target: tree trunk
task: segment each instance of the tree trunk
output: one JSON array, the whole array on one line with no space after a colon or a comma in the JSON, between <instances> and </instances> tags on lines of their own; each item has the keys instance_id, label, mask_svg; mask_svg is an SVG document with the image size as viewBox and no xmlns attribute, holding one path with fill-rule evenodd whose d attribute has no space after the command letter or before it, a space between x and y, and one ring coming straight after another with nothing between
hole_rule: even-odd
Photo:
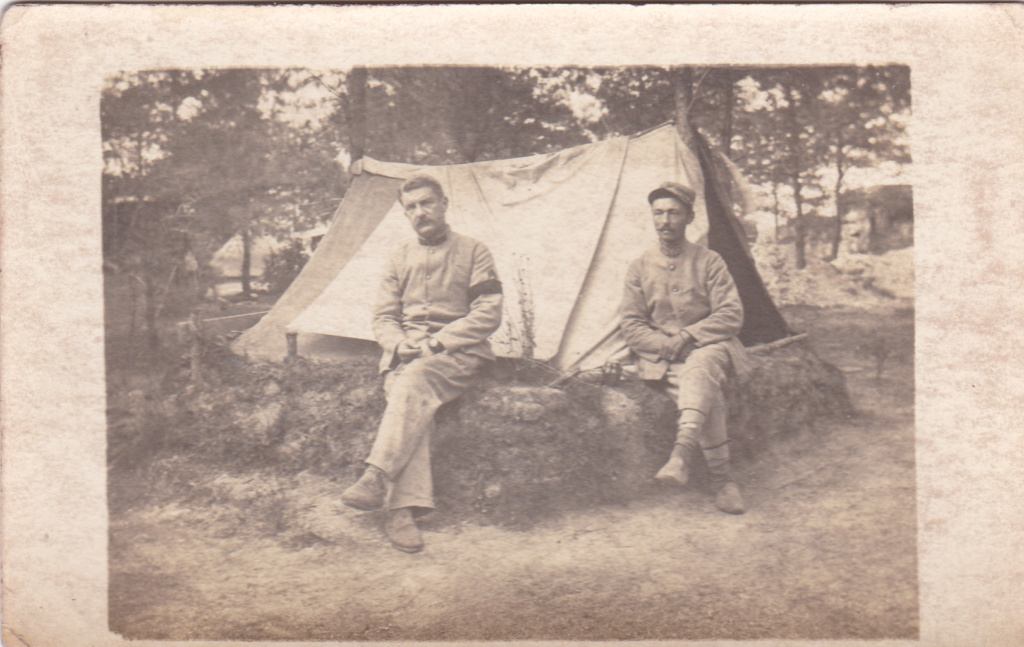
<instances>
[{"instance_id":1,"label":"tree trunk","mask_svg":"<svg viewBox=\"0 0 1024 647\"><path fill-rule=\"evenodd\" d=\"M482 142L485 136L492 111L484 108L493 102L491 98L477 95L481 89L490 88L497 80L486 68L468 68L460 71L458 89L449 95L455 103L452 111L455 121L451 125L462 157L468 162L475 162L480 155Z\"/></svg>"},{"instance_id":2,"label":"tree trunk","mask_svg":"<svg viewBox=\"0 0 1024 647\"><path fill-rule=\"evenodd\" d=\"M843 215L841 207L841 195L843 179L846 171L844 164L844 157L841 146L843 142L839 142L840 147L837 153L837 177L834 189L834 200L836 213L831 248L830 252L826 259L829 261L835 260L838 256L842 238L842 233Z\"/></svg>"},{"instance_id":3,"label":"tree trunk","mask_svg":"<svg viewBox=\"0 0 1024 647\"><path fill-rule=\"evenodd\" d=\"M241 235L242 239L242 248L241 285L242 294L248 296L251 292L251 271L252 233L250 227L247 226L242 229Z\"/></svg>"},{"instance_id":4,"label":"tree trunk","mask_svg":"<svg viewBox=\"0 0 1024 647\"><path fill-rule=\"evenodd\" d=\"M722 144L726 157L731 160L733 159L733 153L731 145L733 130L733 112L735 101L735 73L730 70L726 70L726 83L724 89L723 107L724 115L722 133Z\"/></svg>"},{"instance_id":5,"label":"tree trunk","mask_svg":"<svg viewBox=\"0 0 1024 647\"><path fill-rule=\"evenodd\" d=\"M670 76L674 98L674 118L677 131L681 139L691 150L696 151L696 144L690 127L689 110L693 97L693 71L691 67L675 67L670 70Z\"/></svg>"},{"instance_id":6,"label":"tree trunk","mask_svg":"<svg viewBox=\"0 0 1024 647\"><path fill-rule=\"evenodd\" d=\"M797 270L806 268L806 223L804 219L803 208L803 202L801 192L802 189L798 173L793 176L794 195L794 199L796 206L796 215L794 223L795 231L795 261Z\"/></svg>"},{"instance_id":7,"label":"tree trunk","mask_svg":"<svg viewBox=\"0 0 1024 647\"><path fill-rule=\"evenodd\" d=\"M146 273L144 280L145 310L145 318L149 348L155 351L159 346L159 335L157 327L156 283L155 270Z\"/></svg>"},{"instance_id":8,"label":"tree trunk","mask_svg":"<svg viewBox=\"0 0 1024 647\"><path fill-rule=\"evenodd\" d=\"M367 71L366 67L356 66L350 72L347 79L347 88L349 112L348 116L349 136L349 150L351 163L361 159L365 154L366 132L366 95Z\"/></svg>"},{"instance_id":9,"label":"tree trunk","mask_svg":"<svg viewBox=\"0 0 1024 647\"><path fill-rule=\"evenodd\" d=\"M774 203L773 215L774 217L774 231L775 235L774 239L775 243L778 243L780 234L779 229L779 213L780 207L778 193L778 184L773 181L772 183L772 192Z\"/></svg>"},{"instance_id":10,"label":"tree trunk","mask_svg":"<svg viewBox=\"0 0 1024 647\"><path fill-rule=\"evenodd\" d=\"M138 312L138 304L137 287L136 282L139 280L137 275L133 272L128 277L130 289L130 299L131 317L129 335L130 344L133 348L134 346L136 332Z\"/></svg>"},{"instance_id":11,"label":"tree trunk","mask_svg":"<svg viewBox=\"0 0 1024 647\"><path fill-rule=\"evenodd\" d=\"M806 225L803 212L802 185L800 177L802 162L800 151L799 133L800 127L796 112L796 97L790 84L784 84L787 100L786 114L788 127L787 140L788 147L789 179L794 191L795 213L794 227L795 231L795 260L797 269L804 269L806 265Z\"/></svg>"}]
</instances>

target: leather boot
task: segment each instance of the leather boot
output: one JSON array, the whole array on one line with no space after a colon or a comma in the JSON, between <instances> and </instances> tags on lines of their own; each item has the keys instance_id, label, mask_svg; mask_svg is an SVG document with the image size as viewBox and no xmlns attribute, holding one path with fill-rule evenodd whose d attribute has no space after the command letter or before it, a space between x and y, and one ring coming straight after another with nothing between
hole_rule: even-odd
<instances>
[{"instance_id":1,"label":"leather boot","mask_svg":"<svg viewBox=\"0 0 1024 647\"><path fill-rule=\"evenodd\" d=\"M369 465L357 482L342 493L342 501L345 505L361 511L368 511L377 510L383 507L387 492L387 478L384 472L373 465Z\"/></svg>"},{"instance_id":2,"label":"leather boot","mask_svg":"<svg viewBox=\"0 0 1024 647\"><path fill-rule=\"evenodd\" d=\"M420 552L424 545L421 534L413 517L411 508L405 507L389 510L385 524L385 534L394 547L402 551L410 553Z\"/></svg>"},{"instance_id":3,"label":"leather boot","mask_svg":"<svg viewBox=\"0 0 1024 647\"><path fill-rule=\"evenodd\" d=\"M682 486L688 482L689 476L689 470L692 463L693 448L687 445L677 443L674 446L669 460L659 471L654 477L657 482Z\"/></svg>"},{"instance_id":4,"label":"leather boot","mask_svg":"<svg viewBox=\"0 0 1024 647\"><path fill-rule=\"evenodd\" d=\"M726 513L739 515L745 513L745 505L739 487L734 481L726 482L716 493L715 504L718 509Z\"/></svg>"},{"instance_id":5,"label":"leather boot","mask_svg":"<svg viewBox=\"0 0 1024 647\"><path fill-rule=\"evenodd\" d=\"M708 465L713 487L716 492L715 504L718 509L729 514L743 514L746 509L740 490L732 475L728 461L721 463Z\"/></svg>"}]
</instances>

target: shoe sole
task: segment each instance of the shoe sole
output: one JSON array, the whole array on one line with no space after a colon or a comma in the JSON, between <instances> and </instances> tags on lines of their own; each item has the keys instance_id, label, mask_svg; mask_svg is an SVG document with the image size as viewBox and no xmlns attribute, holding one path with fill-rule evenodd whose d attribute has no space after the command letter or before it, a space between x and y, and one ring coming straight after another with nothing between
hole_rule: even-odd
<instances>
[{"instance_id":1,"label":"shoe sole","mask_svg":"<svg viewBox=\"0 0 1024 647\"><path fill-rule=\"evenodd\" d=\"M720 507L716 506L721 512L734 515L740 515L745 514L746 510L744 509L740 509L736 510L724 509Z\"/></svg>"},{"instance_id":2,"label":"shoe sole","mask_svg":"<svg viewBox=\"0 0 1024 647\"><path fill-rule=\"evenodd\" d=\"M659 474L654 477L654 480L660 483L665 484L683 486L687 484L688 480L682 480L677 477L669 475L663 475Z\"/></svg>"},{"instance_id":3,"label":"shoe sole","mask_svg":"<svg viewBox=\"0 0 1024 647\"><path fill-rule=\"evenodd\" d=\"M342 497L342 503L346 506L353 509L360 511L367 512L377 511L383 509L383 503L379 505L375 506L366 506L349 501L347 501Z\"/></svg>"},{"instance_id":4,"label":"shoe sole","mask_svg":"<svg viewBox=\"0 0 1024 647\"><path fill-rule=\"evenodd\" d=\"M419 552L423 549L422 545L414 547L410 547L402 546L392 541L391 543L393 547L403 552L408 553L415 553Z\"/></svg>"}]
</instances>

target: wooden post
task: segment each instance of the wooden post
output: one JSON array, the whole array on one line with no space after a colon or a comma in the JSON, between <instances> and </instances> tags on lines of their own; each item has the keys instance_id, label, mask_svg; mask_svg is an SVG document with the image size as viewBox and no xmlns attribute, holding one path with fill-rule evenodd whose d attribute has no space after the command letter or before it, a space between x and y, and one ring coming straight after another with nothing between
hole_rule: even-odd
<instances>
[{"instance_id":1,"label":"wooden post","mask_svg":"<svg viewBox=\"0 0 1024 647\"><path fill-rule=\"evenodd\" d=\"M297 340L297 333L291 332L286 333L287 347L287 359L295 359L298 357Z\"/></svg>"}]
</instances>

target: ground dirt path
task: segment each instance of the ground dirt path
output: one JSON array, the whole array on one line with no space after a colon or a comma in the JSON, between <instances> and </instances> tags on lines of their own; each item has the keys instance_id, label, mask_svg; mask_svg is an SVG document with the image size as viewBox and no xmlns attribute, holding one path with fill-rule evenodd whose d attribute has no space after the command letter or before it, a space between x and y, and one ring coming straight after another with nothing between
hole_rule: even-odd
<instances>
[{"instance_id":1,"label":"ground dirt path","mask_svg":"<svg viewBox=\"0 0 1024 647\"><path fill-rule=\"evenodd\" d=\"M301 502L297 525L274 532L247 530L243 512L203 514L184 503L135 508L111 520L111 629L131 639L403 640L861 638L913 638L917 636L916 532L913 421L913 313L907 310L824 310L796 307L785 312L795 328L809 331L820 354L846 372L857 415L772 444L767 454L743 466L739 474L750 511L735 517L717 512L708 493L687 489L656 489L628 506L607 506L562 515L526 531L428 521L423 525L427 549L416 556L395 551L382 537L379 514L348 511L337 502L341 486L309 476L288 484L292 499ZM882 333L893 352L877 380L871 349Z\"/></svg>"}]
</instances>

